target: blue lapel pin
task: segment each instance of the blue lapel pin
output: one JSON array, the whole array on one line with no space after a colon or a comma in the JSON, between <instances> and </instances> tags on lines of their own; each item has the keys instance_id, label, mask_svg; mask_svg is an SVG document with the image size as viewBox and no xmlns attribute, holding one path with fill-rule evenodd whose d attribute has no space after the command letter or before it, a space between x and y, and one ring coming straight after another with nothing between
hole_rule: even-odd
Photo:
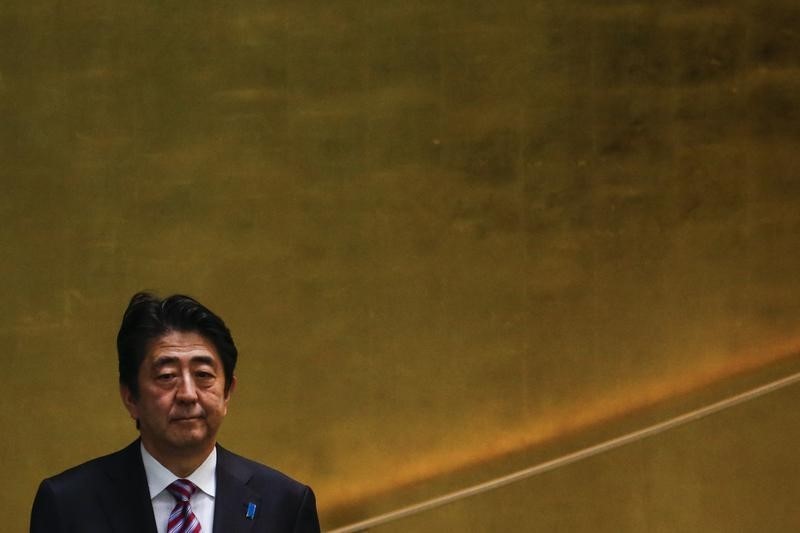
<instances>
[{"instance_id":1,"label":"blue lapel pin","mask_svg":"<svg viewBox=\"0 0 800 533\"><path fill-rule=\"evenodd\" d=\"M246 518L250 520L253 520L255 515L256 510L256 506L253 502L249 502L247 508L246 514Z\"/></svg>"}]
</instances>

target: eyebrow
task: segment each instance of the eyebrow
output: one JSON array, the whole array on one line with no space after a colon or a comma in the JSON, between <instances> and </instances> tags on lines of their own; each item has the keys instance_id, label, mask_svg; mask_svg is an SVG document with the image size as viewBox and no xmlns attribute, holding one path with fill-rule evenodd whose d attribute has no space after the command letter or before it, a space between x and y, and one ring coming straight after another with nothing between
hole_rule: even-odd
<instances>
[{"instance_id":1,"label":"eyebrow","mask_svg":"<svg viewBox=\"0 0 800 533\"><path fill-rule=\"evenodd\" d=\"M160 368L171 364L175 364L179 361L178 357L163 355L156 358L153 364L154 368ZM191 363L207 364L213 366L214 361L213 357L206 355L198 355L191 357L190 362Z\"/></svg>"}]
</instances>

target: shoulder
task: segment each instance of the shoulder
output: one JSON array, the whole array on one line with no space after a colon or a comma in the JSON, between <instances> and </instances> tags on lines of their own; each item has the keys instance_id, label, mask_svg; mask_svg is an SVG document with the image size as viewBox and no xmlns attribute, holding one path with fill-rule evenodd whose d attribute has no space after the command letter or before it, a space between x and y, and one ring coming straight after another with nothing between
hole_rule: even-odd
<instances>
[{"instance_id":1,"label":"shoulder","mask_svg":"<svg viewBox=\"0 0 800 533\"><path fill-rule=\"evenodd\" d=\"M98 482L113 476L117 473L122 473L133 464L137 457L135 454L138 450L138 441L121 450L86 462L68 469L43 481L41 485L56 493L70 493L76 488L85 488L87 483Z\"/></svg>"},{"instance_id":2,"label":"shoulder","mask_svg":"<svg viewBox=\"0 0 800 533\"><path fill-rule=\"evenodd\" d=\"M254 489L265 488L272 490L279 489L301 496L309 489L306 485L273 468L231 452L217 444L218 460L218 467Z\"/></svg>"},{"instance_id":3,"label":"shoulder","mask_svg":"<svg viewBox=\"0 0 800 533\"><path fill-rule=\"evenodd\" d=\"M88 461L42 481L35 496L31 512L31 532L38 533L57 531L98 531L104 529L104 515L98 512L98 502L107 495L115 491L115 478L134 480L138 479L136 462L138 449L131 445L123 450Z\"/></svg>"},{"instance_id":4,"label":"shoulder","mask_svg":"<svg viewBox=\"0 0 800 533\"><path fill-rule=\"evenodd\" d=\"M226 486L239 490L238 494L249 494L254 497L253 502L259 502L260 523L268 523L274 531L292 531L306 533L316 533L320 532L315 496L311 488L272 468L228 451L218 445L217 468L218 490L220 481Z\"/></svg>"}]
</instances>

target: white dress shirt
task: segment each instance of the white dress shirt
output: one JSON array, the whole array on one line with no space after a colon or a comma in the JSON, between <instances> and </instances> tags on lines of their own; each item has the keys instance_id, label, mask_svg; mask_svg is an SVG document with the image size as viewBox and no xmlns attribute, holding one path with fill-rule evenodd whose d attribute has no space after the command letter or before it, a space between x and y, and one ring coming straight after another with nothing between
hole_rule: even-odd
<instances>
[{"instance_id":1,"label":"white dress shirt","mask_svg":"<svg viewBox=\"0 0 800 533\"><path fill-rule=\"evenodd\" d=\"M158 533L166 533L169 516L176 503L175 499L166 488L177 479L181 479L161 464L140 444L143 463L146 475ZM190 499L190 505L201 526L201 533L213 533L213 522L215 503L216 479L215 474L217 459L216 447L214 447L208 457L195 471L185 478L195 484L198 488Z\"/></svg>"}]
</instances>

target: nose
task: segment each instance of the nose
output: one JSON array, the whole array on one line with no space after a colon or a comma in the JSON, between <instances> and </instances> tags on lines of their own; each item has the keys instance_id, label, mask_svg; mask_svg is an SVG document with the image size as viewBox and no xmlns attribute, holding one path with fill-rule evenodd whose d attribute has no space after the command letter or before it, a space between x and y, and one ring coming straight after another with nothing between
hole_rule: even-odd
<instances>
[{"instance_id":1,"label":"nose","mask_svg":"<svg viewBox=\"0 0 800 533\"><path fill-rule=\"evenodd\" d=\"M184 403L193 403L197 401L197 389L191 375L185 374L180 380L177 388L176 397L177 401Z\"/></svg>"}]
</instances>

